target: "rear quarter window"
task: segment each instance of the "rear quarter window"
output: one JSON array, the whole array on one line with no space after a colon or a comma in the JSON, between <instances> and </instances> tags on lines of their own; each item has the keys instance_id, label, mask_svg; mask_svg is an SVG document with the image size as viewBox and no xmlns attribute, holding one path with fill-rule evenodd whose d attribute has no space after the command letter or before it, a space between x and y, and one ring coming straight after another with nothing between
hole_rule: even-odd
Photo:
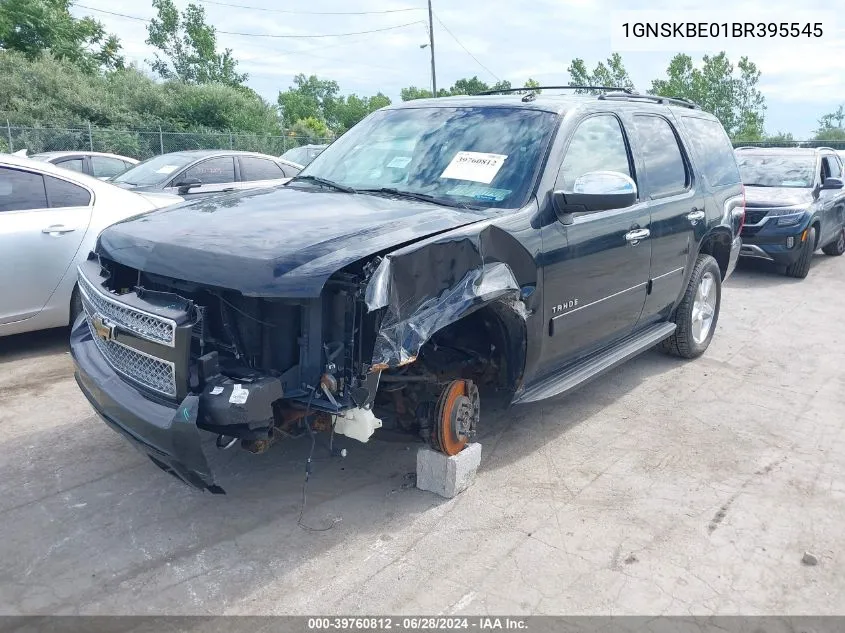
<instances>
[{"instance_id":1,"label":"rear quarter window","mask_svg":"<svg viewBox=\"0 0 845 633\"><path fill-rule=\"evenodd\" d=\"M740 183L741 179L732 144L720 123L714 120L695 117L683 116L681 119L690 139L696 163L711 186L717 187Z\"/></svg>"}]
</instances>

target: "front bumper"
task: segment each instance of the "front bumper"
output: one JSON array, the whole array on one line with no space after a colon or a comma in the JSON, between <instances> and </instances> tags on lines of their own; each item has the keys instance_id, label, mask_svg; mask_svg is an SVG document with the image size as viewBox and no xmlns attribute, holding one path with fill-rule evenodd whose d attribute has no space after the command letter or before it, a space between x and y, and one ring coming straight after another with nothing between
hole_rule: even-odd
<instances>
[{"instance_id":1,"label":"front bumper","mask_svg":"<svg viewBox=\"0 0 845 633\"><path fill-rule=\"evenodd\" d=\"M777 226L776 217L770 218L759 226L744 226L742 233L742 247L740 255L744 257L768 260L781 265L789 265L795 262L800 256L805 235L805 231L809 228L811 218L809 214L803 220L794 226L781 227Z\"/></svg>"},{"instance_id":2,"label":"front bumper","mask_svg":"<svg viewBox=\"0 0 845 633\"><path fill-rule=\"evenodd\" d=\"M225 492L215 483L204 448L214 435L196 426L200 398L189 394L177 407L151 401L119 376L106 362L96 346L83 315L74 324L71 334L70 346L75 368L75 378L80 388L95 410L108 426L122 435L159 467L192 486L217 494Z\"/></svg>"}]
</instances>

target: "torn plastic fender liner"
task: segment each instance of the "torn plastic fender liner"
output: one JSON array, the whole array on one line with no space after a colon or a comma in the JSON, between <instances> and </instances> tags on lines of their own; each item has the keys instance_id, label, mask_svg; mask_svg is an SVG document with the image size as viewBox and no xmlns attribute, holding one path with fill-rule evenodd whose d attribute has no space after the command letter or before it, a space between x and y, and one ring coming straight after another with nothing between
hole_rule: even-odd
<instances>
[{"instance_id":1,"label":"torn plastic fender liner","mask_svg":"<svg viewBox=\"0 0 845 633\"><path fill-rule=\"evenodd\" d=\"M479 231L477 225L459 230L389 254L383 259L371 278L366 290L365 301L369 311L386 309L374 347L372 366L377 367L396 367L414 361L425 342L436 332L485 305L498 300L510 306L519 305L515 310L523 320L528 314L520 300L520 285L509 265L500 261L512 253L512 239L505 243L496 238L497 228L489 225Z\"/></svg>"}]
</instances>

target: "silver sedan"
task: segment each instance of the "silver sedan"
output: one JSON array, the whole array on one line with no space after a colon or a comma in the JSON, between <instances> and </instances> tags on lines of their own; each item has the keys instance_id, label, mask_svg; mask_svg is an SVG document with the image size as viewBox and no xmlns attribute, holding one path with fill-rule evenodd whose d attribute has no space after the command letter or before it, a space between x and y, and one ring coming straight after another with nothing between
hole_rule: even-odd
<instances>
[{"instance_id":1,"label":"silver sedan","mask_svg":"<svg viewBox=\"0 0 845 633\"><path fill-rule=\"evenodd\" d=\"M92 249L100 232L108 226L123 219L182 201L180 196L160 193L134 193L89 176L23 157L0 154L0 291L0 336L66 325L72 322L80 307L75 285L77 264L84 260Z\"/></svg>"}]
</instances>

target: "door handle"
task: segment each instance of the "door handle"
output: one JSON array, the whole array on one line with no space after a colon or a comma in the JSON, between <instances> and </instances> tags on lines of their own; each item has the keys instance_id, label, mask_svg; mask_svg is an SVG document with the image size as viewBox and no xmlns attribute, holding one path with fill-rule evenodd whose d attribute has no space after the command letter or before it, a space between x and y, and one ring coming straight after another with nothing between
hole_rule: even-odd
<instances>
[{"instance_id":1,"label":"door handle","mask_svg":"<svg viewBox=\"0 0 845 633\"><path fill-rule=\"evenodd\" d=\"M697 222L705 218L705 211L695 208L691 212L687 214L687 217L694 226Z\"/></svg>"},{"instance_id":2,"label":"door handle","mask_svg":"<svg viewBox=\"0 0 845 633\"><path fill-rule=\"evenodd\" d=\"M625 234L625 240L635 246L640 240L647 239L650 235L650 229L635 229Z\"/></svg>"},{"instance_id":3,"label":"door handle","mask_svg":"<svg viewBox=\"0 0 845 633\"><path fill-rule=\"evenodd\" d=\"M75 231L75 228L68 227L64 225L52 225L42 229L42 233L46 234L55 235L60 235L68 233Z\"/></svg>"},{"instance_id":4,"label":"door handle","mask_svg":"<svg viewBox=\"0 0 845 633\"><path fill-rule=\"evenodd\" d=\"M225 188L221 191L224 192L230 192L235 191L235 188L233 187L229 187L231 188Z\"/></svg>"}]
</instances>

